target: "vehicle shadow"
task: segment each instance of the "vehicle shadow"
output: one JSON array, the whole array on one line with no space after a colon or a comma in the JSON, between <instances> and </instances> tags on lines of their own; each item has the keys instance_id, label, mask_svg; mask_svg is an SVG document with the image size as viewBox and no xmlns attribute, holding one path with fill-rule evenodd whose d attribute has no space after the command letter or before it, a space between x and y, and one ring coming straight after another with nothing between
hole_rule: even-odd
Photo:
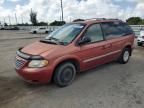
<instances>
[{"instance_id":1,"label":"vehicle shadow","mask_svg":"<svg viewBox=\"0 0 144 108\"><path fill-rule=\"evenodd\" d=\"M107 63L93 68L82 72L77 73L77 76L75 80L79 80L79 78L84 77L88 74L99 73L100 69L102 71L104 69L108 68L113 65L117 65L120 64L115 61L112 62L108 63Z\"/></svg>"}]
</instances>

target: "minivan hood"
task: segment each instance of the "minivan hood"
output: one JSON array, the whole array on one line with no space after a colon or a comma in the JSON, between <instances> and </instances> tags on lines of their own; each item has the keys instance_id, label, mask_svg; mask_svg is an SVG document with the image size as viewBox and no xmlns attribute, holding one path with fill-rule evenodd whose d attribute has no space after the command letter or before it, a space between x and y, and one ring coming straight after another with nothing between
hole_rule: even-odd
<instances>
[{"instance_id":1,"label":"minivan hood","mask_svg":"<svg viewBox=\"0 0 144 108\"><path fill-rule=\"evenodd\" d=\"M28 54L33 55L39 55L47 51L55 50L53 49L60 47L58 45L50 44L40 42L36 42L34 43L29 45L23 48L21 51Z\"/></svg>"}]
</instances>

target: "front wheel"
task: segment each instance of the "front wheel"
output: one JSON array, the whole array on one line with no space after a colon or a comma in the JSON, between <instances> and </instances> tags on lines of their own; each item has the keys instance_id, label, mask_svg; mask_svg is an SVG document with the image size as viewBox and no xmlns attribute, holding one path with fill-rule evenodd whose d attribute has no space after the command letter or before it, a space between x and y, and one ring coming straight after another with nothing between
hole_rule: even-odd
<instances>
[{"instance_id":1,"label":"front wheel","mask_svg":"<svg viewBox=\"0 0 144 108\"><path fill-rule=\"evenodd\" d=\"M74 65L72 63L66 62L68 63L61 64L56 70L54 74L54 80L55 84L59 86L60 87L64 87L70 85L73 81L75 77L76 73L76 69Z\"/></svg>"},{"instance_id":2,"label":"front wheel","mask_svg":"<svg viewBox=\"0 0 144 108\"><path fill-rule=\"evenodd\" d=\"M129 48L125 48L122 53L118 60L118 62L122 64L126 64L129 60L130 56L130 49Z\"/></svg>"},{"instance_id":3,"label":"front wheel","mask_svg":"<svg viewBox=\"0 0 144 108\"><path fill-rule=\"evenodd\" d=\"M36 34L38 32L34 31L33 30L33 34Z\"/></svg>"}]
</instances>

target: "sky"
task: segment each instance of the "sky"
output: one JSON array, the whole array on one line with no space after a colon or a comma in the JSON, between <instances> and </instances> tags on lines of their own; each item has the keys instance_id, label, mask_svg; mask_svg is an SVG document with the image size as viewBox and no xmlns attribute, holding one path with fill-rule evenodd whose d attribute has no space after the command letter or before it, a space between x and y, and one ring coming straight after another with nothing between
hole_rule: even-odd
<instances>
[{"instance_id":1,"label":"sky","mask_svg":"<svg viewBox=\"0 0 144 108\"><path fill-rule=\"evenodd\" d=\"M85 19L94 18L116 18L120 19L125 20L130 17L135 16L136 18L136 16L144 18L144 0L63 0L64 14L64 20L68 22L72 21L74 19L81 18ZM36 12L37 12L38 21L52 22L52 21L56 20L60 20L61 16L60 0L0 0L0 22L4 22L15 24L16 22L15 17L15 13L17 18L18 23L22 23L22 21L25 23L30 23L30 19L29 15L31 11L31 9ZM9 20L10 18L10 22Z\"/></svg>"}]
</instances>

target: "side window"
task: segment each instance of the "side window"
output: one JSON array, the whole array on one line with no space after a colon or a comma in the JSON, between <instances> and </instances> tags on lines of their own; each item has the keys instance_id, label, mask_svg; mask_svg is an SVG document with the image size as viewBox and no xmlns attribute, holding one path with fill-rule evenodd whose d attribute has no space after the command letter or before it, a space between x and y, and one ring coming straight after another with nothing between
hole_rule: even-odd
<instances>
[{"instance_id":1,"label":"side window","mask_svg":"<svg viewBox=\"0 0 144 108\"><path fill-rule=\"evenodd\" d=\"M103 35L100 24L95 24L91 26L87 29L87 30L84 36L85 37L90 37L91 38L91 42L93 42L102 41L103 39Z\"/></svg>"}]
</instances>

